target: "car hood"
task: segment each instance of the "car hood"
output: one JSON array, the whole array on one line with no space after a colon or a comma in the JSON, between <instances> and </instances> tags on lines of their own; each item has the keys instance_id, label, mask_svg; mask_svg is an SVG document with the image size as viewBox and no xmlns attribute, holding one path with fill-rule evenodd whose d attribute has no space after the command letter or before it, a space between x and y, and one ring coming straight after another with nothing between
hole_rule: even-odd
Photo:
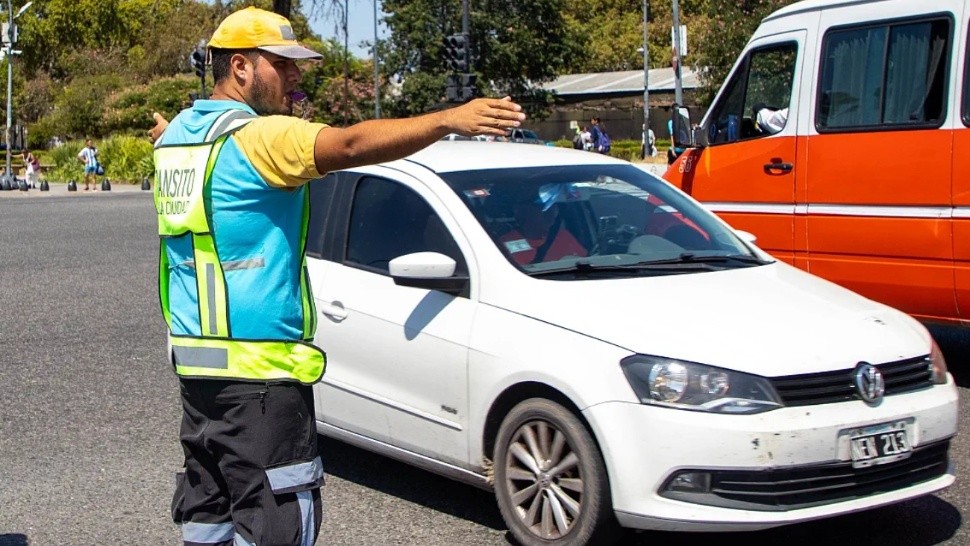
<instances>
[{"instance_id":1,"label":"car hood","mask_svg":"<svg viewBox=\"0 0 970 546\"><path fill-rule=\"evenodd\" d=\"M877 364L923 355L929 352L930 339L924 328L909 316L780 262L764 266L670 276L596 280L548 280L525 277L521 290L502 290L502 301L484 302L625 348L631 352L682 359L765 376L779 376L851 368L861 361Z\"/></svg>"}]
</instances>

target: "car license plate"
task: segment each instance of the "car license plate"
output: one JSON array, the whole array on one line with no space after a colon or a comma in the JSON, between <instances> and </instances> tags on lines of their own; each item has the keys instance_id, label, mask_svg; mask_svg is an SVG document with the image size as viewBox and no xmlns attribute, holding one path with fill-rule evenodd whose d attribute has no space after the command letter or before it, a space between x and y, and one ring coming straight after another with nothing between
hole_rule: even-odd
<instances>
[{"instance_id":1,"label":"car license plate","mask_svg":"<svg viewBox=\"0 0 970 546\"><path fill-rule=\"evenodd\" d=\"M858 468L888 463L906 458L911 455L911 444L906 428L906 421L900 421L861 428L850 435L850 450L853 467Z\"/></svg>"}]
</instances>

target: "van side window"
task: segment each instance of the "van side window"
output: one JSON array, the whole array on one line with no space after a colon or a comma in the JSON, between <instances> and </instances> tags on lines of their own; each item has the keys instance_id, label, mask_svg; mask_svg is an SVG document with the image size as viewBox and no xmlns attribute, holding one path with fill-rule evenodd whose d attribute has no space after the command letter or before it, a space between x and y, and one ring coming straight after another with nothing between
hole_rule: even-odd
<instances>
[{"instance_id":1,"label":"van side window","mask_svg":"<svg viewBox=\"0 0 970 546\"><path fill-rule=\"evenodd\" d=\"M964 60L964 79L963 86L962 109L962 118L965 126L970 126L970 37L968 37L967 46L967 53Z\"/></svg>"},{"instance_id":2,"label":"van side window","mask_svg":"<svg viewBox=\"0 0 970 546\"><path fill-rule=\"evenodd\" d=\"M780 131L785 126L792 90L797 48L796 43L785 43L751 51L731 80L720 100L714 107L715 114L709 130L708 140L711 145L766 136ZM765 122L766 118L776 113L775 120L770 127Z\"/></svg>"},{"instance_id":3,"label":"van side window","mask_svg":"<svg viewBox=\"0 0 970 546\"><path fill-rule=\"evenodd\" d=\"M868 128L872 129L885 128L940 126L945 115L947 71L950 48L950 22L947 18L929 21L905 22L860 28L842 29L828 33L824 40L816 126L819 131Z\"/></svg>"}]
</instances>

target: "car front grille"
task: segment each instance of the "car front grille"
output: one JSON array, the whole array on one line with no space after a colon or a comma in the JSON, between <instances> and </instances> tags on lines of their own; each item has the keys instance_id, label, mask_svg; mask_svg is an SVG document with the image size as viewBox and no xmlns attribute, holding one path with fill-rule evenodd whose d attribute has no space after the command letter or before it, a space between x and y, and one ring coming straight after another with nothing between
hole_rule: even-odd
<instances>
[{"instance_id":1,"label":"car front grille","mask_svg":"<svg viewBox=\"0 0 970 546\"><path fill-rule=\"evenodd\" d=\"M710 491L706 493L663 492L662 496L699 504L758 511L785 511L844 501L896 490L933 479L945 474L948 464L949 440L914 449L909 458L891 463L863 468L853 468L850 462L804 467L758 471L711 471Z\"/></svg>"},{"instance_id":2,"label":"car front grille","mask_svg":"<svg viewBox=\"0 0 970 546\"><path fill-rule=\"evenodd\" d=\"M853 400L861 400L853 383L853 369L830 372L787 376L772 378L771 382L782 399L785 406L799 406L841 402ZM932 386L932 380L929 360L924 356L875 366L883 373L885 381L885 396L893 395L925 388Z\"/></svg>"}]
</instances>

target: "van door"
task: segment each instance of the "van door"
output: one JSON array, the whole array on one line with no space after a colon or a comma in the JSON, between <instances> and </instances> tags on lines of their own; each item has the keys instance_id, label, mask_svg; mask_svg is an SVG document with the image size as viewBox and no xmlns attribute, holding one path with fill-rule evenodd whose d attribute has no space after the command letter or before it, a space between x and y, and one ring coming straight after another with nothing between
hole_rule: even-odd
<instances>
[{"instance_id":1,"label":"van door","mask_svg":"<svg viewBox=\"0 0 970 546\"><path fill-rule=\"evenodd\" d=\"M959 116L954 123L953 172L953 223L955 276L957 303L960 319L970 320L970 30L966 25L966 19L962 19L966 36L965 40L962 77L962 91L959 102Z\"/></svg>"},{"instance_id":2,"label":"van door","mask_svg":"<svg viewBox=\"0 0 970 546\"><path fill-rule=\"evenodd\" d=\"M954 18L946 14L918 15L922 3L892 2L894 9L918 11L892 20L887 12L875 23L867 5L822 12L822 28L828 29L822 37L812 129L805 142L809 169L804 203L809 271L872 298L922 318L952 318L956 316L951 221L951 176L953 132L946 128L949 75L952 61ZM845 25L851 16L862 22Z\"/></svg>"},{"instance_id":3,"label":"van door","mask_svg":"<svg viewBox=\"0 0 970 546\"><path fill-rule=\"evenodd\" d=\"M792 263L794 255L794 206L795 200L796 122L800 106L797 100L802 60L806 31L801 30L777 34L752 41L706 117L703 125L709 146L686 151L668 171L665 177L708 207L735 228L751 232L757 236L759 246L779 258Z\"/></svg>"}]
</instances>

